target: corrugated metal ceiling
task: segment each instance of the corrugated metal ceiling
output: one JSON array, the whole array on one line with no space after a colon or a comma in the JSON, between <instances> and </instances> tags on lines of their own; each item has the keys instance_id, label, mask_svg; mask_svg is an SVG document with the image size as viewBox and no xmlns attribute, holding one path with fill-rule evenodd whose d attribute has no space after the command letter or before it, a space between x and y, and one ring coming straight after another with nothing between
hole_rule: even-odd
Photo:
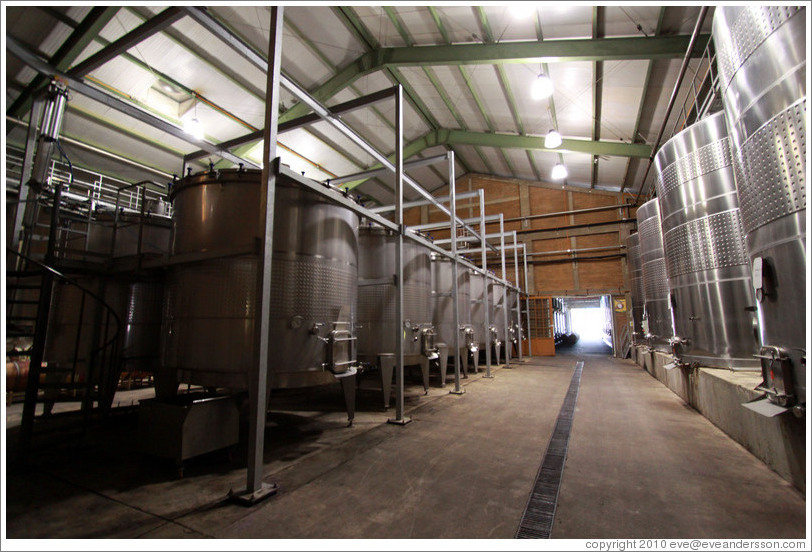
<instances>
[{"instance_id":1,"label":"corrugated metal ceiling","mask_svg":"<svg viewBox=\"0 0 812 552\"><path fill-rule=\"evenodd\" d=\"M568 185L619 191L639 189L647 160L618 155L594 155L565 150L519 149L504 144L503 136L543 136L555 126L565 138L623 144L654 142L684 51L675 50L659 58L646 53L662 37L691 34L699 6L603 6L544 4L519 20L507 6L294 6L286 8L282 72L330 106L402 83L410 102L405 111L405 142L419 144L422 137L446 137L445 129L471 132L462 143L448 141L417 152L420 157L453 148L457 156L457 176L471 171L530 180L548 180L553 165L562 160L569 169ZM207 139L215 144L247 134L263 126L265 74L187 15L84 76L85 82L178 125L192 112L205 126ZM182 172L182 157L198 148L88 98L72 93L64 129L66 136L170 174ZM320 123L280 135L282 161L318 180L362 171L375 165L373 158L329 125ZM4 6L7 33L48 61L68 42L75 39L82 21L100 7ZM269 9L260 5L219 5L206 10L263 57L268 47ZM167 8L127 6L116 9L100 32L88 38L82 52L61 69L67 70ZM341 117L384 154L391 154L394 147L394 108L389 101ZM5 89L8 123L28 118L23 96L37 73L7 54ZM457 56L459 49L443 50L444 63L421 65L422 46L441 48L465 44L499 44L506 63L496 64ZM545 64L511 56L510 45L575 39L567 53L588 58L575 61L544 60ZM375 49L408 47L418 60L407 66L376 66L372 72L345 79L361 56ZM603 59L594 39L629 37L645 40L630 50L630 59ZM362 183L357 189L381 202L391 201L390 178L375 178ZM547 70L556 85L551 100L533 100L529 89L539 72ZM447 184L444 167L415 169L413 176L431 191ZM7 123L7 141L17 147L24 143L25 127ZM89 163L116 165L76 145L67 149ZM249 159L262 149L255 142L231 150ZM291 95L283 90L280 109L302 113ZM200 169L212 162L228 167L230 163L207 155L193 164ZM706 18L703 32L709 33L713 13ZM693 60L688 77L701 66L699 60ZM116 174L133 174L130 165Z\"/></svg>"}]
</instances>

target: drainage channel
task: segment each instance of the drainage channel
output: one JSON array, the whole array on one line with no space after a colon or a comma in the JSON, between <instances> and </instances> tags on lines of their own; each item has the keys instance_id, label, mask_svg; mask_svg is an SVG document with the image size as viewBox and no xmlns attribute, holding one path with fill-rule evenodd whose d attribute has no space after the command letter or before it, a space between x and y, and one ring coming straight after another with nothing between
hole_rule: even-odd
<instances>
[{"instance_id":1,"label":"drainage channel","mask_svg":"<svg viewBox=\"0 0 812 552\"><path fill-rule=\"evenodd\" d=\"M543 460L538 472L534 487L525 510L515 539L550 538L554 520L555 513L574 415L584 361L578 361L569 387L559 414Z\"/></svg>"}]
</instances>

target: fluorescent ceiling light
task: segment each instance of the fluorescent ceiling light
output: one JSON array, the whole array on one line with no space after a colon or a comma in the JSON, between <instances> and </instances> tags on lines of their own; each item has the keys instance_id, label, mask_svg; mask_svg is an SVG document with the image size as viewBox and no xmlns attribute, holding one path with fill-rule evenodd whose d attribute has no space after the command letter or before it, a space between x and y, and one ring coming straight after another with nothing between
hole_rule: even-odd
<instances>
[{"instance_id":1,"label":"fluorescent ceiling light","mask_svg":"<svg viewBox=\"0 0 812 552\"><path fill-rule=\"evenodd\" d=\"M532 97L536 100L541 100L547 98L553 94L553 83L549 76L541 73L533 83L531 90Z\"/></svg>"},{"instance_id":2,"label":"fluorescent ceiling light","mask_svg":"<svg viewBox=\"0 0 812 552\"><path fill-rule=\"evenodd\" d=\"M563 142L561 135L555 129L551 129L546 136L544 143L544 147L548 149L554 149L560 146Z\"/></svg>"},{"instance_id":3,"label":"fluorescent ceiling light","mask_svg":"<svg viewBox=\"0 0 812 552\"><path fill-rule=\"evenodd\" d=\"M568 176L568 172L565 166L561 163L557 163L553 168L551 174L551 178L555 180L560 180L564 179Z\"/></svg>"}]
</instances>

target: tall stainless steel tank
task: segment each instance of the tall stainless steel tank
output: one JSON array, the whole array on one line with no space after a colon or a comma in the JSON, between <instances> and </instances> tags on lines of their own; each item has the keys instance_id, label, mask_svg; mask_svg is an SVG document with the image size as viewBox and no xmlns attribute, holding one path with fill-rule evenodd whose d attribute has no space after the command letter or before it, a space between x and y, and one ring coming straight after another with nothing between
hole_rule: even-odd
<instances>
[{"instance_id":1,"label":"tall stainless steel tank","mask_svg":"<svg viewBox=\"0 0 812 552\"><path fill-rule=\"evenodd\" d=\"M643 329L650 345L659 351L670 352L670 339L673 335L666 267L664 253L660 215L658 203L656 198L641 205L637 211L638 231L640 238L640 251L644 297L644 310Z\"/></svg>"},{"instance_id":2,"label":"tall stainless steel tank","mask_svg":"<svg viewBox=\"0 0 812 552\"><path fill-rule=\"evenodd\" d=\"M658 152L655 159L658 176L656 180L675 333L672 350L681 362L703 366L742 369L757 369L761 365L754 357L759 348L753 314L755 300L752 287L724 114L719 112L698 122L671 138Z\"/></svg>"},{"instance_id":3,"label":"tall stainless steel tank","mask_svg":"<svg viewBox=\"0 0 812 552\"><path fill-rule=\"evenodd\" d=\"M635 233L628 236L626 240L627 263L631 293L632 306L631 310L632 320L632 336L635 343L642 343L644 334L642 324L644 309L644 298L642 269L640 255L640 249L639 234Z\"/></svg>"},{"instance_id":4,"label":"tall stainless steel tank","mask_svg":"<svg viewBox=\"0 0 812 552\"><path fill-rule=\"evenodd\" d=\"M172 258L178 262L169 272L165 300L161 363L178 381L213 387L247 388L247 375L256 363L254 347L257 310L258 268L257 241L262 232L260 202L261 171L236 169L190 175L177 183L171 192L174 203ZM275 199L269 330L269 386L274 387L300 387L335 382L334 373L345 373L354 361L350 338L354 321L357 289L357 215L302 187L277 180Z\"/></svg>"},{"instance_id":5,"label":"tall stainless steel tank","mask_svg":"<svg viewBox=\"0 0 812 552\"><path fill-rule=\"evenodd\" d=\"M403 317L406 327L403 332L398 332L400 321L395 320L396 289L394 279L396 268L395 264L396 234L381 227L365 225L359 231L358 312L358 357L370 358L385 353L394 353L396 349L396 335L403 335L403 352L407 363L416 362L416 357L434 352L434 331L432 321L431 294L432 290L430 250L408 238L403 239Z\"/></svg>"},{"instance_id":6,"label":"tall stainless steel tank","mask_svg":"<svg viewBox=\"0 0 812 552\"><path fill-rule=\"evenodd\" d=\"M717 53L724 110L730 135L742 222L752 269L752 278L757 300L764 383L763 387L773 402L788 406L799 404L796 414L804 413L806 398L806 337L808 329L804 323L806 308L806 145L805 122L807 114L806 87L806 54L808 50L805 6L719 6L714 14L713 37Z\"/></svg>"},{"instance_id":7,"label":"tall stainless steel tank","mask_svg":"<svg viewBox=\"0 0 812 552\"><path fill-rule=\"evenodd\" d=\"M433 283L432 288L433 322L435 328L437 341L445 343L449 348L453 347L455 331L454 320L454 304L452 295L453 287L453 268L452 261L446 257L433 253L431 255ZM457 290L459 309L459 327L471 328L471 321L470 270L463 266L458 266ZM462 351L466 346L466 337L464 329L456 330L459 340L459 346Z\"/></svg>"}]
</instances>

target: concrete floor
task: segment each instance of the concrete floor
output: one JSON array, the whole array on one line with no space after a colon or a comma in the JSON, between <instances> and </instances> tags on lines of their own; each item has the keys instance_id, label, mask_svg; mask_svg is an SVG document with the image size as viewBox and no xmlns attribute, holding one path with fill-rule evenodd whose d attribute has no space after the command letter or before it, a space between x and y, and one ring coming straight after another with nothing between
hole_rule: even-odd
<instances>
[{"instance_id":1,"label":"concrete floor","mask_svg":"<svg viewBox=\"0 0 812 552\"><path fill-rule=\"evenodd\" d=\"M427 397L415 377L409 380L405 404L413 422L404 427L384 423L393 411L383 412L375 381L365 381L359 391L355 426L347 429L338 388L273 394L267 431L264 479L278 483L279 494L249 509L227 501L227 491L245 486L244 450L238 447L232 458L219 451L190 461L183 479L177 479L172 462L143 456L135 448L136 409L126 409L91 430L79 446L46 448L37 454L25 470L9 469L7 480L7 538L433 538L514 538L577 360L585 362L552 538L693 538L804 538L806 509L804 496L634 363L597 354L575 353L514 364L514 369L495 369L493 380L477 375L463 380L464 396L449 395L452 384L441 390L435 374ZM13 453L14 428L8 426L9 454Z\"/></svg>"}]
</instances>

